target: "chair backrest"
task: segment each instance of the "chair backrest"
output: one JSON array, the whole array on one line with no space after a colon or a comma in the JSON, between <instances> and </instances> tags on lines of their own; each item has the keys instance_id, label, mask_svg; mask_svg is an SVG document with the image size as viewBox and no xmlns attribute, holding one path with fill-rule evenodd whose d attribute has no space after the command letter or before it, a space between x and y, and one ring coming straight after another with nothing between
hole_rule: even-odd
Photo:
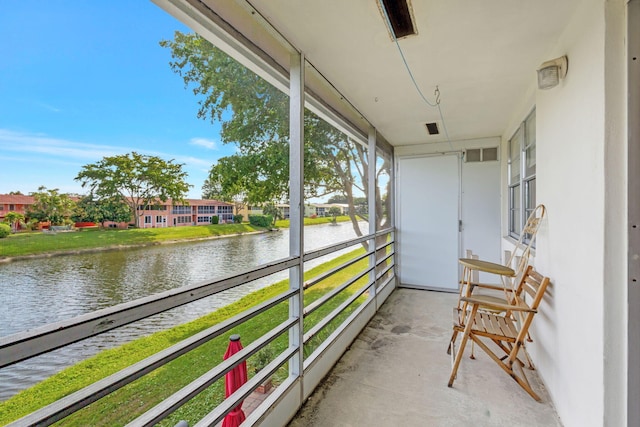
<instances>
[{"instance_id":1,"label":"chair backrest","mask_svg":"<svg viewBox=\"0 0 640 427\"><path fill-rule=\"evenodd\" d=\"M530 214L520 234L519 238L509 256L505 265L514 269L516 273L516 280L518 280L528 265L531 249L541 222L546 213L546 209L544 205L540 203ZM514 260L519 258L517 267L515 269L513 264Z\"/></svg>"},{"instance_id":2,"label":"chair backrest","mask_svg":"<svg viewBox=\"0 0 640 427\"><path fill-rule=\"evenodd\" d=\"M527 266L519 282L515 293L516 305L519 299L524 302L525 294L530 296L531 300L528 306L535 311L523 312L518 312L520 319L521 326L517 338L517 342L524 343L527 335L529 327L547 289L550 279L543 276L534 270L532 266ZM512 363L517 356L517 350L511 352L508 359Z\"/></svg>"},{"instance_id":3,"label":"chair backrest","mask_svg":"<svg viewBox=\"0 0 640 427\"><path fill-rule=\"evenodd\" d=\"M549 282L549 278L542 275L533 269L529 264L519 280L518 285L515 291L515 297L523 300L527 294L531 298L531 302L527 305L532 309L536 311L543 297Z\"/></svg>"}]
</instances>

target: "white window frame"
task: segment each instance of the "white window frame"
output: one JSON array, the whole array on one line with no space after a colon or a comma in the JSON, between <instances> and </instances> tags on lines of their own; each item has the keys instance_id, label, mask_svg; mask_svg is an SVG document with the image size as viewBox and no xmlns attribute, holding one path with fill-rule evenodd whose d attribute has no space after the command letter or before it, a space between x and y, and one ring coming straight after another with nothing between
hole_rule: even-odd
<instances>
[{"instance_id":1,"label":"white window frame","mask_svg":"<svg viewBox=\"0 0 640 427\"><path fill-rule=\"evenodd\" d=\"M536 136L535 122L536 118L536 111L534 107L508 141L508 168L507 172L508 194L508 235L513 238L518 239L528 216L536 207L536 194L535 190L536 176L536 163L535 158ZM518 168L518 173L514 180L514 166ZM519 159L517 167L513 163L514 159ZM518 153L513 153L514 146Z\"/></svg>"}]
</instances>

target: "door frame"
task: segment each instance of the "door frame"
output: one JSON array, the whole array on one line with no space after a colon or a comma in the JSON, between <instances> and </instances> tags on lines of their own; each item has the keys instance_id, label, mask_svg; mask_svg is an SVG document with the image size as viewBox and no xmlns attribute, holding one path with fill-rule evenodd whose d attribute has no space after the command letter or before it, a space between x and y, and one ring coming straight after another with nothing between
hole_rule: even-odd
<instances>
[{"instance_id":1,"label":"door frame","mask_svg":"<svg viewBox=\"0 0 640 427\"><path fill-rule=\"evenodd\" d=\"M399 175L400 171L399 164L401 160L421 158L431 158L449 156L457 156L458 162L457 215L458 225L462 217L462 184L463 150L458 151L451 151L435 153L404 155L395 156L394 161L395 207L395 226L400 229L402 228L401 220L401 216L398 211L401 204L402 196L402 192L398 187L400 183L400 179ZM401 255L397 259L397 265L398 287L419 289L422 290L432 290L455 293L459 292L459 289L462 269L458 267L457 274L457 279L458 287L449 289L430 287L429 286L419 287L403 283L402 276L402 264ZM459 224L457 238L457 256L460 258L462 254L462 230ZM402 233L396 233L396 240L399 248L402 248Z\"/></svg>"}]
</instances>

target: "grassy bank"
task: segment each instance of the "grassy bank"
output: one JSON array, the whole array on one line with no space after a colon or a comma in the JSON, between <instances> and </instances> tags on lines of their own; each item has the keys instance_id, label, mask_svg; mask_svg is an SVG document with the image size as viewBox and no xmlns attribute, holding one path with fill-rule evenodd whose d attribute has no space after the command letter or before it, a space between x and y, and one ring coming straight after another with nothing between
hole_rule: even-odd
<instances>
[{"instance_id":1,"label":"grassy bank","mask_svg":"<svg viewBox=\"0 0 640 427\"><path fill-rule=\"evenodd\" d=\"M262 231L266 230L245 223L241 224L227 224L137 229L122 230L112 229L88 229L72 232L44 233L40 232L28 233L17 233L0 240L0 261L4 258L61 253L72 253L86 250L107 249L134 246L150 245L176 241L204 239L220 236L234 235ZM304 225L314 225L331 223L332 217L304 218ZM276 222L276 228L289 228L289 220L282 220ZM349 216L336 217L338 222L344 222L349 221Z\"/></svg>"},{"instance_id":2,"label":"grassy bank","mask_svg":"<svg viewBox=\"0 0 640 427\"><path fill-rule=\"evenodd\" d=\"M124 425L206 372L221 361L227 346L229 334L239 333L245 346L288 318L288 306L285 302L239 326L226 334L173 361L60 422L63 426L107 426ZM253 293L204 317L169 330L159 332L114 349L105 351L61 372L29 389L22 392L0 405L0 425L4 425L89 384L120 370L211 326L221 322L287 289L289 282L285 280ZM224 399L224 381L218 381L172 415L162 425L173 426L181 419L187 419L191 425L207 413ZM304 292L305 305L319 298L363 269L367 262L366 258L343 270ZM310 328L366 283L366 276L305 319L305 331ZM361 248L305 272L305 280L319 275L362 253ZM326 337L357 305L353 305L318 338ZM287 347L286 334L272 344L278 354ZM319 344L319 339L304 350L308 355ZM281 379L287 376L286 369L282 368L277 375ZM250 369L249 376L254 375Z\"/></svg>"},{"instance_id":3,"label":"grassy bank","mask_svg":"<svg viewBox=\"0 0 640 427\"><path fill-rule=\"evenodd\" d=\"M233 235L259 231L264 231L264 229L246 224L221 224L205 226L189 226L124 230L108 229L94 229L72 232L46 233L17 233L0 240L0 258L33 255L58 252L77 251L100 248L106 248L135 245L149 245L172 241L200 239L209 238L217 236Z\"/></svg>"},{"instance_id":4,"label":"grassy bank","mask_svg":"<svg viewBox=\"0 0 640 427\"><path fill-rule=\"evenodd\" d=\"M311 225L315 225L331 223L333 218L331 217L322 217L310 218L304 217L304 226ZM276 227L281 228L288 228L291 222L287 219L288 220L280 220L276 221ZM335 218L337 222L345 222L350 221L350 216L339 216Z\"/></svg>"}]
</instances>

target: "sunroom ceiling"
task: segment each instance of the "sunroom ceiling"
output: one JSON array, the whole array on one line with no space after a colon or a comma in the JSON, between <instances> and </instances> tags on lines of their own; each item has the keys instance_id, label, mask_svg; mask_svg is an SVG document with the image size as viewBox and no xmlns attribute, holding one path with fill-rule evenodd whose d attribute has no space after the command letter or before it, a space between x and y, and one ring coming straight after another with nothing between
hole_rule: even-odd
<instances>
[{"instance_id":1,"label":"sunroom ceiling","mask_svg":"<svg viewBox=\"0 0 640 427\"><path fill-rule=\"evenodd\" d=\"M536 68L550 56L559 37L582 0L538 0L534 1L494 0L412 0L411 4L418 34L398 41L418 86L430 102L435 102L434 89L439 86L442 111L451 140L458 140L502 135L513 113L536 87ZM280 36L302 52L310 63L394 146L439 142L445 140L439 111L425 103L416 89L396 45L392 40L377 0L274 0L230 1L202 0L216 13L284 67L287 59L272 43ZM441 135L429 136L424 125L428 122L439 122ZM276 29L267 36L253 24L265 21ZM337 105L339 100L326 98L328 104Z\"/></svg>"}]
</instances>

